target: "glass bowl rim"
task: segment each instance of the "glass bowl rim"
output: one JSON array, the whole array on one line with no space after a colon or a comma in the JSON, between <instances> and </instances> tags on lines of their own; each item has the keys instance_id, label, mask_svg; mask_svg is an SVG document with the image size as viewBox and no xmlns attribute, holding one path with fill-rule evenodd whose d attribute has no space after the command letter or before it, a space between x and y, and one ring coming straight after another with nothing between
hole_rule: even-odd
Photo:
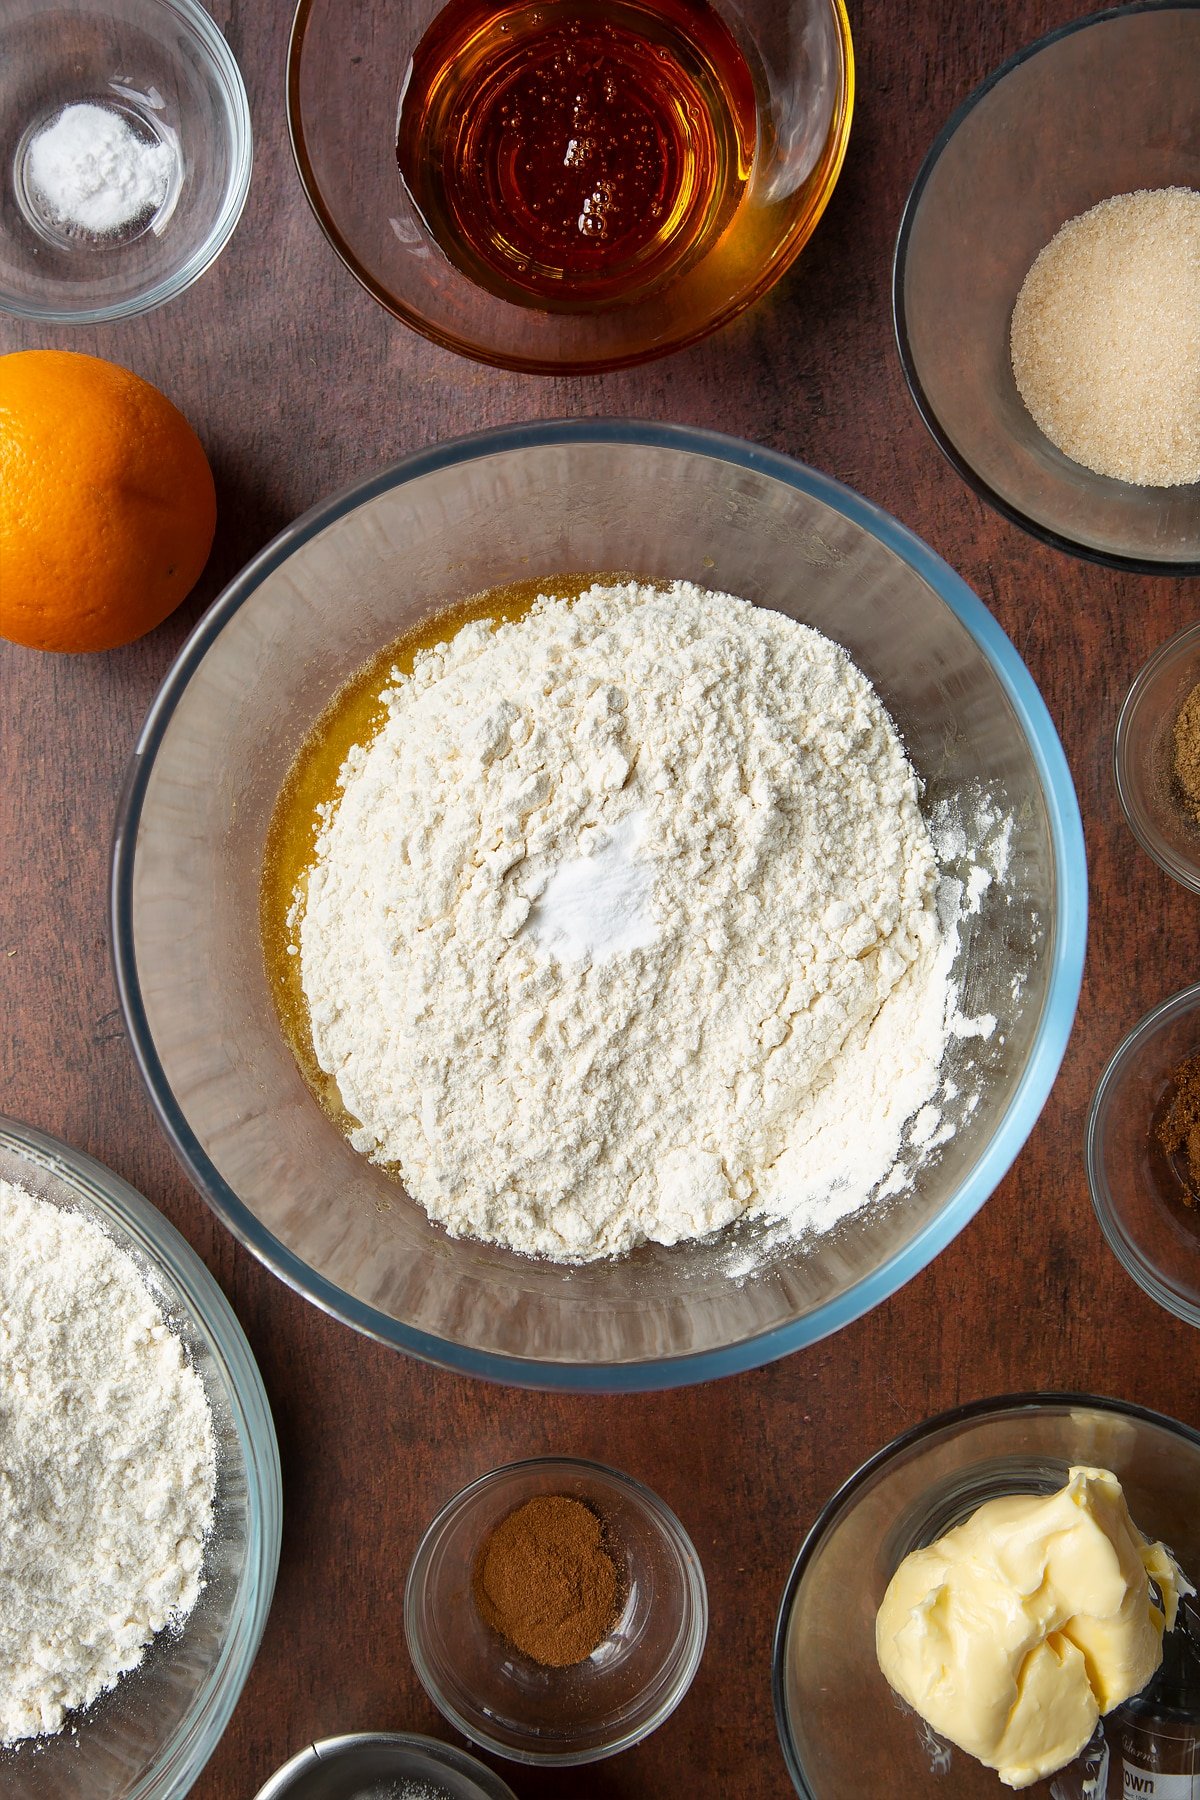
<instances>
[{"instance_id":1,"label":"glass bowl rim","mask_svg":"<svg viewBox=\"0 0 1200 1800\"><path fill-rule=\"evenodd\" d=\"M280 1458L272 1414L260 1372L240 1322L211 1272L171 1222L144 1196L104 1164L55 1137L21 1121L0 1114L0 1144L80 1194L114 1230L120 1247L134 1249L169 1278L222 1370L245 1469L248 1525L247 1565L257 1570L241 1584L241 1600L219 1659L193 1697L174 1734L161 1749L154 1764L128 1791L128 1800L183 1800L212 1756L238 1702L261 1643L273 1597L282 1541L282 1491Z\"/></svg>"},{"instance_id":2,"label":"glass bowl rim","mask_svg":"<svg viewBox=\"0 0 1200 1800\"><path fill-rule=\"evenodd\" d=\"M548 1454L525 1458L493 1468L466 1484L441 1507L420 1537L406 1576L403 1608L405 1635L412 1663L429 1697L454 1728L490 1753L526 1765L548 1767L579 1766L604 1759L635 1746L665 1722L686 1696L699 1668L707 1638L709 1614L706 1579L695 1544L672 1508L648 1485L621 1470L589 1458ZM414 1629L418 1601L417 1578L421 1576L423 1595L427 1547L444 1526L480 1492L514 1481L531 1471L596 1477L628 1494L640 1512L651 1517L680 1557L692 1617L678 1670L667 1692L651 1713L610 1742L580 1751L518 1748L493 1738L459 1712L430 1673L420 1629Z\"/></svg>"},{"instance_id":3,"label":"glass bowl rim","mask_svg":"<svg viewBox=\"0 0 1200 1800\"><path fill-rule=\"evenodd\" d=\"M62 325L91 325L134 317L158 307L188 289L212 266L227 245L239 221L249 191L253 162L253 139L249 101L240 68L220 28L198 0L148 0L151 5L175 16L191 33L226 100L228 133L231 165L217 217L198 245L177 270L143 291L111 304L95 306L38 305L16 300L0 291L0 313L43 324Z\"/></svg>"},{"instance_id":4,"label":"glass bowl rim","mask_svg":"<svg viewBox=\"0 0 1200 1800\"><path fill-rule=\"evenodd\" d=\"M1184 1322L1200 1328L1200 1307L1182 1295L1160 1275L1153 1261L1124 1227L1108 1181L1100 1145L1102 1115L1117 1080L1142 1046L1164 1026L1200 1008L1200 981L1173 994L1153 1007L1125 1034L1106 1063L1092 1096L1085 1127L1085 1163L1091 1201L1104 1238L1126 1273L1161 1307Z\"/></svg>"},{"instance_id":5,"label":"glass bowl rim","mask_svg":"<svg viewBox=\"0 0 1200 1800\"><path fill-rule=\"evenodd\" d=\"M1134 713L1153 679L1178 655L1194 647L1200 649L1200 624L1200 620L1184 627L1164 642L1147 660L1134 679L1122 704L1113 737L1113 768L1118 797L1126 822L1137 843L1165 873L1194 892L1200 893L1200 860L1185 862L1164 843L1155 841L1134 798L1129 776L1129 742Z\"/></svg>"},{"instance_id":6,"label":"glass bowl rim","mask_svg":"<svg viewBox=\"0 0 1200 1800\"><path fill-rule=\"evenodd\" d=\"M1087 910L1086 857L1078 803L1067 761L1046 704L1014 646L978 596L941 558L899 521L843 484L793 459L724 434L644 420L607 419L541 421L490 428L406 455L316 504L276 536L235 576L198 622L178 653L150 706L131 756L116 813L110 871L110 937L119 1002L138 1067L166 1136L199 1192L232 1234L293 1289L364 1334L440 1366L518 1386L575 1391L630 1392L687 1385L760 1366L817 1341L861 1316L922 1270L978 1212L1012 1164L1039 1116L1065 1053L1082 980ZM340 1289L268 1232L220 1175L189 1126L162 1068L142 1003L132 928L133 874L139 823L154 761L184 690L225 623L287 558L321 531L381 495L414 479L508 451L567 445L618 445L699 455L770 477L833 508L875 538L920 576L970 633L1014 709L1043 788L1055 861L1056 945L1041 1021L1019 1082L974 1170L924 1228L867 1277L809 1314L714 1350L623 1363L563 1362L477 1350L410 1327Z\"/></svg>"},{"instance_id":7,"label":"glass bowl rim","mask_svg":"<svg viewBox=\"0 0 1200 1800\"><path fill-rule=\"evenodd\" d=\"M388 1746L400 1750L413 1748L447 1767L476 1781L481 1800L516 1800L516 1796L500 1776L466 1751L422 1733L361 1731L319 1739L309 1744L276 1770L254 1796L254 1800L289 1800L295 1779L319 1764L332 1763L346 1750L368 1745Z\"/></svg>"},{"instance_id":8,"label":"glass bowl rim","mask_svg":"<svg viewBox=\"0 0 1200 1800\"><path fill-rule=\"evenodd\" d=\"M1130 0L1125 4L1106 8L1059 26L1015 52L986 77L954 110L925 154L904 205L894 250L892 274L892 323L898 355L913 403L935 444L965 484L991 508L1035 538L1065 554L1127 573L1185 577L1200 574L1200 559L1149 559L1101 550L1074 539L1038 521L1001 496L971 464L946 432L920 380L909 336L904 291L910 245L916 215L927 184L951 140L979 103L1012 72L1047 48L1075 33L1125 17L1146 13L1198 11L1200 0Z\"/></svg>"},{"instance_id":9,"label":"glass bowl rim","mask_svg":"<svg viewBox=\"0 0 1200 1800\"><path fill-rule=\"evenodd\" d=\"M377 303L401 323L456 355L513 372L550 376L593 374L637 366L688 348L720 330L777 284L813 235L833 195L844 164L853 116L856 90L855 53L845 0L823 0L832 18L840 51L841 75L828 137L829 169L823 192L803 234L790 233L785 245L750 286L723 306L704 324L643 349L594 357L507 355L486 348L457 333L434 326L419 310L396 299L362 264L325 205L307 147L299 95L301 58L312 13L323 0L297 0L286 52L285 110L289 140L303 193L324 237L347 270Z\"/></svg>"},{"instance_id":10,"label":"glass bowl rim","mask_svg":"<svg viewBox=\"0 0 1200 1800\"><path fill-rule=\"evenodd\" d=\"M772 1647L772 1691L777 1732L788 1773L801 1800L820 1800L808 1784L795 1749L787 1716L784 1671L787 1635L794 1601L809 1564L838 1516L853 1497L885 1463L924 1440L967 1421L992 1417L1000 1419L1049 1407L1063 1409L1081 1407L1153 1424L1183 1438L1200 1452L1200 1432L1175 1418L1132 1402L1070 1390L1035 1390L983 1398L945 1410L903 1431L868 1458L836 1489L804 1536L785 1584L777 1616Z\"/></svg>"}]
</instances>

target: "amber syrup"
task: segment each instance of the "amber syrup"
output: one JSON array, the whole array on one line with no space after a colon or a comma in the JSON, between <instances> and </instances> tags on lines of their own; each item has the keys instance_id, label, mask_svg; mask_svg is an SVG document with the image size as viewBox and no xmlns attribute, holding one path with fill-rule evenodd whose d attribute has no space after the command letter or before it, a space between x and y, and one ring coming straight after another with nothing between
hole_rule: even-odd
<instances>
[{"instance_id":1,"label":"amber syrup","mask_svg":"<svg viewBox=\"0 0 1200 1800\"><path fill-rule=\"evenodd\" d=\"M692 267L726 230L744 193L754 155L756 124L754 84L747 61L726 23L702 0L542 0L535 5L453 0L435 18L412 58L401 100L396 154L401 174L431 233L452 262L477 282L509 301L571 311L641 298Z\"/></svg>"}]
</instances>

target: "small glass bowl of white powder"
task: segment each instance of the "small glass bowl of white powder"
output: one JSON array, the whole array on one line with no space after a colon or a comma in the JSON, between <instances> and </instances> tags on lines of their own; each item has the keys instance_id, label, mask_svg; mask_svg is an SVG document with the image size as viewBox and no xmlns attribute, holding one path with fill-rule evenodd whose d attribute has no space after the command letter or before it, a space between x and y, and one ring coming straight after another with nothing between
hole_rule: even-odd
<instances>
[{"instance_id":1,"label":"small glass bowl of white powder","mask_svg":"<svg viewBox=\"0 0 1200 1800\"><path fill-rule=\"evenodd\" d=\"M103 1166L24 1125L0 1117L0 1314L5 1320L4 1366L27 1372L0 1416L0 1464L9 1476L0 1500L0 1695L0 1791L10 1800L116 1800L135 1791L146 1800L182 1792L197 1779L228 1722L258 1648L273 1592L281 1534L281 1475L269 1406L249 1346L222 1292L197 1256L156 1209ZM37 1563L37 1583L20 1579L25 1564Z\"/></svg>"},{"instance_id":2,"label":"small glass bowl of white powder","mask_svg":"<svg viewBox=\"0 0 1200 1800\"><path fill-rule=\"evenodd\" d=\"M246 200L252 161L249 109L241 76L224 38L196 0L115 0L101 12L82 0L51 16L45 0L8 0L0 13L0 310L43 322L94 323L146 311L181 292L208 268L230 237Z\"/></svg>"}]
</instances>

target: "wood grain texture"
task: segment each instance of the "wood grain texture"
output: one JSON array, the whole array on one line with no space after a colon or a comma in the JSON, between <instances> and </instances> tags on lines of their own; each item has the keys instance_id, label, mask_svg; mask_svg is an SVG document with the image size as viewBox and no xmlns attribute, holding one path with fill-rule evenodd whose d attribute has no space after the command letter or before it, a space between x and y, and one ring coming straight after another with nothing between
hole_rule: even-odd
<instances>
[{"instance_id":1,"label":"wood grain texture","mask_svg":"<svg viewBox=\"0 0 1200 1800\"><path fill-rule=\"evenodd\" d=\"M0 350L52 344L110 356L164 387L197 426L216 469L221 517L212 563L191 601L147 641L104 657L62 660L3 647L0 950L4 1005L0 1107L95 1154L160 1205L212 1268L247 1330L275 1410L285 1470L285 1533L278 1593L260 1654L230 1728L194 1791L196 1800L245 1800L281 1761L315 1737L371 1727L449 1734L417 1686L400 1624L404 1574L423 1525L460 1484L504 1459L547 1450L596 1456L645 1479L676 1508L696 1540L710 1583L713 1625L697 1683L670 1723L634 1751L569 1777L504 1769L520 1796L601 1800L786 1800L791 1789L775 1739L768 1667L776 1604L800 1538L836 1485L897 1432L958 1401L1035 1386L1077 1387L1152 1405L1200 1425L1197 1336L1141 1295L1100 1240L1081 1160L1085 1107L1106 1056L1144 1009L1198 976L1200 904L1141 855L1120 816L1109 763L1119 700L1145 657L1200 607L1199 584L1110 573L1043 548L982 506L941 458L910 405L891 338L890 257L903 199L925 149L952 108L1005 56L1079 10L1071 1L852 0L860 95L846 167L826 217L793 271L765 301L709 343L642 370L590 379L539 379L486 370L435 348L388 318L339 265L307 209L291 162L282 100L288 0L220 0L214 9L248 80L258 155L246 216L223 258L191 292L159 312L117 327L69 331L0 324ZM469 429L535 416L627 414L719 427L791 453L859 488L914 528L984 596L1026 660L1060 729L1080 796L1090 856L1092 916L1082 1004L1061 1075L1030 1141L985 1211L921 1277L852 1328L775 1366L694 1390L634 1398L561 1398L496 1389L426 1368L356 1336L283 1288L217 1225L175 1164L140 1084L117 1014L106 941L107 843L124 764L152 695L191 623L240 565L303 508L401 453Z\"/></svg>"}]
</instances>

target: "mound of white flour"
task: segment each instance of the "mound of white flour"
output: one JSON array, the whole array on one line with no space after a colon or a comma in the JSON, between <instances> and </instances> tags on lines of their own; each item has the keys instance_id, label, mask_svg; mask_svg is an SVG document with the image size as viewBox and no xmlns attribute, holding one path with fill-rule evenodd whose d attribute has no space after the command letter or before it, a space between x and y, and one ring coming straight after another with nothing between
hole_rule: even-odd
<instances>
[{"instance_id":1,"label":"mound of white flour","mask_svg":"<svg viewBox=\"0 0 1200 1800\"><path fill-rule=\"evenodd\" d=\"M706 1234L741 1216L787 1218L801 1234L861 1206L895 1163L906 1121L934 1094L947 1027L949 951L935 909L937 866L910 765L875 691L837 645L786 617L683 583L667 588L594 586L574 603L542 598L519 623L468 625L395 682L379 736L351 752L341 773L342 797L323 822L299 927L299 950L316 1054L356 1120L355 1147L398 1170L426 1211L449 1230L561 1260L585 1260Z\"/></svg>"},{"instance_id":2,"label":"mound of white flour","mask_svg":"<svg viewBox=\"0 0 1200 1800\"><path fill-rule=\"evenodd\" d=\"M215 1469L212 1419L206 1395L130 1256L84 1215L65 1212L8 1182L0 1181L0 1745L60 1730L66 1710L85 1706L140 1662L154 1634L191 1611L199 1594L204 1539L212 1524Z\"/></svg>"}]
</instances>

